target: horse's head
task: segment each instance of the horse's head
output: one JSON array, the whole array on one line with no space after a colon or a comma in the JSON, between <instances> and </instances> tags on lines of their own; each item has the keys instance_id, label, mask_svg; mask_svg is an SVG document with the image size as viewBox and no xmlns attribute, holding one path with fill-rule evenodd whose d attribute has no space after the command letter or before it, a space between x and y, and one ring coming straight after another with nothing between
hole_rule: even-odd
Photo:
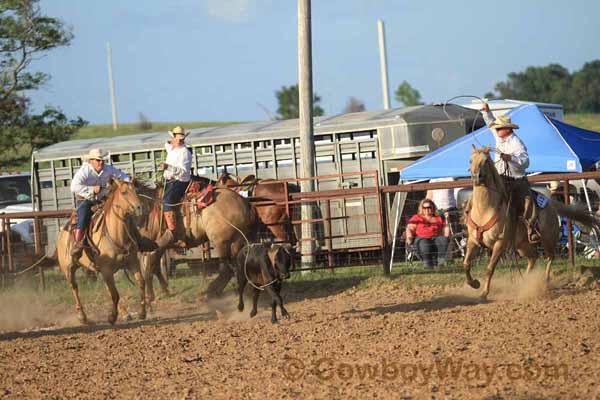
<instances>
[{"instance_id":1,"label":"horse's head","mask_svg":"<svg viewBox=\"0 0 600 400\"><path fill-rule=\"evenodd\" d=\"M110 192L112 197L111 206L117 208L123 215L123 217L127 215L132 215L139 218L143 213L142 203L136 192L135 180L128 182L116 179L112 179L109 183L110 187Z\"/></svg>"},{"instance_id":2,"label":"horse's head","mask_svg":"<svg viewBox=\"0 0 600 400\"><path fill-rule=\"evenodd\" d=\"M492 176L495 168L490 156L490 147L485 147L478 149L472 145L472 153L470 159L470 166L469 168L473 185L476 186L485 185L487 178Z\"/></svg>"},{"instance_id":3,"label":"horse's head","mask_svg":"<svg viewBox=\"0 0 600 400\"><path fill-rule=\"evenodd\" d=\"M233 187L238 186L239 182L235 179L227 172L223 172L219 177L217 180L216 186L219 187L224 187L229 188Z\"/></svg>"}]
</instances>

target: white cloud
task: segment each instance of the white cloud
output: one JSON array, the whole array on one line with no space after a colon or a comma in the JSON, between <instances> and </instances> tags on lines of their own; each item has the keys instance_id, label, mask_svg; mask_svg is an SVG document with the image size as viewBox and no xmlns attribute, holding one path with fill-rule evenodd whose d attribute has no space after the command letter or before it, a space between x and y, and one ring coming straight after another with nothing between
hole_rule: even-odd
<instances>
[{"instance_id":1,"label":"white cloud","mask_svg":"<svg viewBox=\"0 0 600 400\"><path fill-rule=\"evenodd\" d=\"M205 0L204 2L206 10L210 16L220 19L232 22L239 22L248 18L252 7L257 5L257 0Z\"/></svg>"}]
</instances>

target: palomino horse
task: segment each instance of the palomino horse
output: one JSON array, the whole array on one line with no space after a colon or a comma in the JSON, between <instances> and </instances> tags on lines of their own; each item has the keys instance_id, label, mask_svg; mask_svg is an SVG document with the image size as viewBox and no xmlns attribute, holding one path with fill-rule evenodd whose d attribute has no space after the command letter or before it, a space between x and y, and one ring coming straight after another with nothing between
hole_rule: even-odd
<instances>
[{"instance_id":1,"label":"palomino horse","mask_svg":"<svg viewBox=\"0 0 600 400\"><path fill-rule=\"evenodd\" d=\"M464 266L467 284L476 289L480 287L479 281L471 277L470 266L475 249L484 246L493 250L487 265L485 286L481 295L484 300L490 292L490 283L496 266L500 258L505 251L514 247L520 255L527 259L527 272L531 271L538 257L537 246L529 242L525 223L518 219L522 216L515 215L515 205L511 204L510 196L506 189L503 179L498 173L490 156L490 147L477 149L472 145L472 154L470 160L470 171L473 184L473 191L470 210L466 211L465 217L468 227L468 238ZM598 222L588 213L573 206L567 206L560 202L552 200L545 208L539 210L538 217L539 232L541 233L541 242L547 262L546 267L546 282L549 282L552 262L555 256L555 251L559 236L559 223L558 215L565 216L590 226Z\"/></svg>"},{"instance_id":2,"label":"palomino horse","mask_svg":"<svg viewBox=\"0 0 600 400\"><path fill-rule=\"evenodd\" d=\"M291 217L283 204L277 204L285 200L286 196L286 184L282 182L278 182L271 179L257 180L253 174L246 177L241 181L233 178L231 174L223 173L217 181L217 187L226 187L237 191L244 190L249 192L252 197L260 202L272 202L275 204L251 204L256 211L258 218L269 230L278 242L289 242L295 245L297 244L297 237L293 229L288 229ZM287 184L287 190L291 193L299 193L300 191L297 185L291 184Z\"/></svg>"},{"instance_id":3,"label":"palomino horse","mask_svg":"<svg viewBox=\"0 0 600 400\"><path fill-rule=\"evenodd\" d=\"M205 294L208 297L221 294L226 285L233 276L234 266L234 258L244 245L255 236L256 214L247 200L234 191L224 188L218 188L213 191L214 201L204 208L198 210L193 194L188 194L182 205L187 233L186 243L189 248L196 247L208 242L211 244L219 260L219 275L209 286ZM150 239L158 237L160 228L160 191L156 191L149 218L145 226L141 231L144 236ZM145 254L140 258L142 271L148 283L157 272L162 254L159 250L149 254ZM154 296L153 291L149 285L149 301L153 300ZM166 290L166 282L161 282L161 286Z\"/></svg>"},{"instance_id":4,"label":"palomino horse","mask_svg":"<svg viewBox=\"0 0 600 400\"><path fill-rule=\"evenodd\" d=\"M73 262L70 252L72 244L68 224L60 231L57 243L57 253L59 264L71 288L74 298L79 320L83 323L87 323L87 318L80 301L75 273L80 266L92 271L101 273L112 300L112 306L108 319L109 324L114 324L118 317L119 294L115 285L114 274L124 266L133 273L140 290L140 319L145 319L146 315L145 290L145 283L139 268L137 253L139 235L135 222L132 217L139 217L143 211L133 183L113 180L110 183L110 192L103 207L103 220L93 230L91 237L92 246L98 250L98 254L92 261L85 252L77 262Z\"/></svg>"}]
</instances>

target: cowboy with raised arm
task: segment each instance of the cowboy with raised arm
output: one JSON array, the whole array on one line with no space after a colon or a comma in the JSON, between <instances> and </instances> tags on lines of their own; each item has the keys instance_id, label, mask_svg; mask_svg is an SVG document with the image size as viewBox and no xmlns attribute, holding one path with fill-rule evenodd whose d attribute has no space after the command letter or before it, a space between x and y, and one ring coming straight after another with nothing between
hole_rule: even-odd
<instances>
[{"instance_id":1,"label":"cowboy with raised arm","mask_svg":"<svg viewBox=\"0 0 600 400\"><path fill-rule=\"evenodd\" d=\"M185 194L188 185L191 179L191 170L192 156L189 150L185 146L184 141L188 134L182 127L178 126L168 133L173 139L165 144L167 155L166 161L160 164L160 169L164 170L165 188L163 199L163 209L164 217L167 228L164 234L160 237L156 243L161 248L165 248L179 239L185 239L177 236L177 218L176 211Z\"/></svg>"},{"instance_id":2,"label":"cowboy with raised arm","mask_svg":"<svg viewBox=\"0 0 600 400\"><path fill-rule=\"evenodd\" d=\"M109 191L108 184L112 177L129 182L130 178L128 174L110 165L105 162L108 154L99 149L91 149L87 155L83 157L83 164L74 176L71 182L70 191L76 195L77 203L77 224L74 234L75 243L71 249L71 255L76 261L81 257L83 249L83 240L85 236L85 232L89 225L92 215L91 207L99 202L106 197Z\"/></svg>"},{"instance_id":3,"label":"cowboy with raised arm","mask_svg":"<svg viewBox=\"0 0 600 400\"><path fill-rule=\"evenodd\" d=\"M498 172L504 179L517 211L517 215L522 217L526 224L528 229L529 242L538 242L541 236L535 231L534 227L537 217L537 208L531 194L531 188L526 177L526 170L529 166L529 155L526 147L520 138L512 131L520 127L512 122L511 118L505 115L501 115L495 118L491 112L488 104L484 103L482 110L483 117L487 125L491 130L495 138L496 145L494 154L495 162L495 166Z\"/></svg>"}]
</instances>

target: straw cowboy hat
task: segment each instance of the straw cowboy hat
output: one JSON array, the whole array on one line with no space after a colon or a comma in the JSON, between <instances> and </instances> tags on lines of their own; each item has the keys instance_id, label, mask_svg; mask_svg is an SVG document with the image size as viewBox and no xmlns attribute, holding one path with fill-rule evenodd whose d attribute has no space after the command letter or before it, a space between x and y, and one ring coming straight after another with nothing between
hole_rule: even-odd
<instances>
[{"instance_id":1,"label":"straw cowboy hat","mask_svg":"<svg viewBox=\"0 0 600 400\"><path fill-rule=\"evenodd\" d=\"M512 123L511 118L505 115L499 115L495 120L490 126L490 128L500 129L501 128L508 128L517 129L520 127L517 125Z\"/></svg>"},{"instance_id":2,"label":"straw cowboy hat","mask_svg":"<svg viewBox=\"0 0 600 400\"><path fill-rule=\"evenodd\" d=\"M171 137L173 138L177 135L181 135L185 137L184 138L188 136L190 132L185 130L180 126L178 126L173 129L174 130L169 130L168 132Z\"/></svg>"},{"instance_id":3,"label":"straw cowboy hat","mask_svg":"<svg viewBox=\"0 0 600 400\"><path fill-rule=\"evenodd\" d=\"M105 152L99 148L94 148L89 151L88 154L83 157L86 160L104 160L109 156L108 152Z\"/></svg>"}]
</instances>

